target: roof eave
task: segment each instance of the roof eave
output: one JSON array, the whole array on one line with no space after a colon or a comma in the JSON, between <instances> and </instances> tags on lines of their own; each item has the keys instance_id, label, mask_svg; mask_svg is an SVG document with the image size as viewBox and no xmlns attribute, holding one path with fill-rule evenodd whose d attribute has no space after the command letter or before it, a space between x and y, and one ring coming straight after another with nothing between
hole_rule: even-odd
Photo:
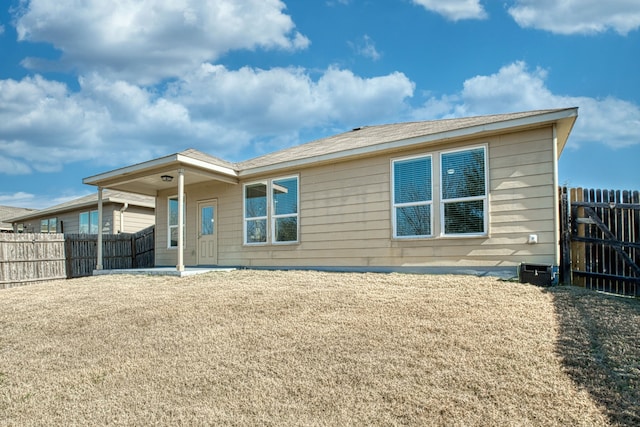
<instances>
[{"instance_id":1,"label":"roof eave","mask_svg":"<svg viewBox=\"0 0 640 427\"><path fill-rule=\"evenodd\" d=\"M572 107L548 112L537 115L512 119L486 124L451 130L412 138L391 141L383 143L320 155L241 170L238 175L242 178L270 172L277 170L306 166L311 164L342 160L346 158L364 156L378 152L405 149L420 144L442 142L449 140L473 137L480 137L487 134L500 133L509 130L514 130L541 125L561 122L564 124L563 129L558 138L558 154L564 146L578 114L578 107Z\"/></svg>"},{"instance_id":2,"label":"roof eave","mask_svg":"<svg viewBox=\"0 0 640 427\"><path fill-rule=\"evenodd\" d=\"M89 201L57 208L55 207L56 206L35 211L30 214L12 218L8 218L3 221L13 223L35 219L53 214L60 214L94 206L97 208L98 201L96 200ZM103 205L108 204L123 204L127 203L131 206L138 206L148 208L155 208L155 203L147 203L129 200L116 197L105 197L103 200Z\"/></svg>"},{"instance_id":3,"label":"roof eave","mask_svg":"<svg viewBox=\"0 0 640 427\"><path fill-rule=\"evenodd\" d=\"M237 182L238 174L234 169L224 166L211 163L190 157L180 153L171 155L130 166L113 170L100 174L84 178L82 182L88 185L107 187L128 179L132 176L141 176L147 171L151 172L163 168L170 168L191 167L215 174L220 175L221 178L233 182Z\"/></svg>"}]
</instances>

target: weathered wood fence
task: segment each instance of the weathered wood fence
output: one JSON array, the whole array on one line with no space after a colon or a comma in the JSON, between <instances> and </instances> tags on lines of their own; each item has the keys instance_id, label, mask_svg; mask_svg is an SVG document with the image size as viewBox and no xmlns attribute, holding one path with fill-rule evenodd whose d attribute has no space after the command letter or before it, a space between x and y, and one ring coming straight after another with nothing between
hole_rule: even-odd
<instances>
[{"instance_id":1,"label":"weathered wood fence","mask_svg":"<svg viewBox=\"0 0 640 427\"><path fill-rule=\"evenodd\" d=\"M0 288L8 288L17 284L54 279L63 279L67 277L65 266L64 234L23 234L1 233L0 238Z\"/></svg>"},{"instance_id":2,"label":"weathered wood fence","mask_svg":"<svg viewBox=\"0 0 640 427\"><path fill-rule=\"evenodd\" d=\"M97 256L97 235L79 234L22 234L2 233L0 237L0 289L36 281L81 277L91 275L96 266ZM154 266L154 250L155 230L153 226L134 234L103 235L103 254L104 258L103 269L148 268Z\"/></svg>"},{"instance_id":3,"label":"weathered wood fence","mask_svg":"<svg viewBox=\"0 0 640 427\"><path fill-rule=\"evenodd\" d=\"M149 268L154 266L154 227L150 227L135 234L127 234L103 235L103 269L109 269ZM97 235L79 234L66 234L65 245L67 257L67 277L71 278L87 276L91 275L97 264Z\"/></svg>"},{"instance_id":4,"label":"weathered wood fence","mask_svg":"<svg viewBox=\"0 0 640 427\"><path fill-rule=\"evenodd\" d=\"M631 296L640 296L640 192L636 191L604 190L575 188L575 189L561 188L561 281L596 290Z\"/></svg>"}]
</instances>

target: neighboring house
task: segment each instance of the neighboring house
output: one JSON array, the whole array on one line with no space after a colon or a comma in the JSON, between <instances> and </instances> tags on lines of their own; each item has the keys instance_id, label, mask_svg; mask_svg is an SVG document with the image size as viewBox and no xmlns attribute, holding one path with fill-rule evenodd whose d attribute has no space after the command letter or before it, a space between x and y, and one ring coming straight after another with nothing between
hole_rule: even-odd
<instances>
[{"instance_id":1,"label":"neighboring house","mask_svg":"<svg viewBox=\"0 0 640 427\"><path fill-rule=\"evenodd\" d=\"M11 222L7 220L18 215L23 215L34 211L34 209L22 208L6 206L0 206L0 232L8 233L12 233L15 231Z\"/></svg>"},{"instance_id":2,"label":"neighboring house","mask_svg":"<svg viewBox=\"0 0 640 427\"><path fill-rule=\"evenodd\" d=\"M497 115L364 127L239 163L231 163L192 149L86 178L82 182L100 188L134 192L156 197L156 266L175 265L178 270L199 265L387 271L461 272L514 273L521 262L559 265L558 161L577 116L577 107Z\"/></svg>"},{"instance_id":3,"label":"neighboring house","mask_svg":"<svg viewBox=\"0 0 640 427\"><path fill-rule=\"evenodd\" d=\"M79 233L94 234L98 233L98 195L94 193L89 195L47 208L18 215L6 220L13 224L13 228L18 232L37 233L65 233L70 234ZM155 223L155 198L153 197L114 190L103 191L103 208L102 233L114 234L123 232L130 233L136 232L150 226Z\"/></svg>"}]
</instances>

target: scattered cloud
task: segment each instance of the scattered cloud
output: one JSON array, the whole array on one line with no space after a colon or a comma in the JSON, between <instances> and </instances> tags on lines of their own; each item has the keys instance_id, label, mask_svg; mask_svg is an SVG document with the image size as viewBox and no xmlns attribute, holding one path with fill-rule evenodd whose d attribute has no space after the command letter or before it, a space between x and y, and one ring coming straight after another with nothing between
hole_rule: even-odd
<instances>
[{"instance_id":1,"label":"scattered cloud","mask_svg":"<svg viewBox=\"0 0 640 427\"><path fill-rule=\"evenodd\" d=\"M90 189L82 192L61 190L54 195L53 194L43 195L36 195L26 192L4 193L0 193L0 205L34 209L42 209L54 206L78 198L83 197L92 193Z\"/></svg>"},{"instance_id":2,"label":"scattered cloud","mask_svg":"<svg viewBox=\"0 0 640 427\"><path fill-rule=\"evenodd\" d=\"M196 2L187 0L119 0L116 8L112 3L99 0L78 1L72 0L31 0L22 2L16 17L16 27L19 40L49 43L61 52L59 60L53 62L39 58L25 58L23 65L37 71L52 67L78 70L83 74L99 71L110 78L146 84L181 75L204 62L214 61L227 52L240 49L281 49L293 51L306 48L310 43L309 39L295 30L295 26L290 16L284 13L285 5L281 0L209 0Z\"/></svg>"},{"instance_id":3,"label":"scattered cloud","mask_svg":"<svg viewBox=\"0 0 640 427\"><path fill-rule=\"evenodd\" d=\"M35 195L29 193L23 192L15 192L17 193L7 194L0 193L0 205L11 206L16 206L21 207L31 205L35 199Z\"/></svg>"},{"instance_id":4,"label":"scattered cloud","mask_svg":"<svg viewBox=\"0 0 640 427\"><path fill-rule=\"evenodd\" d=\"M611 30L623 35L640 28L640 2L631 0L515 0L515 5L507 9L509 13L521 27L541 29L559 34L590 34L599 33Z\"/></svg>"},{"instance_id":5,"label":"scattered cloud","mask_svg":"<svg viewBox=\"0 0 640 427\"><path fill-rule=\"evenodd\" d=\"M368 35L364 35L363 37L356 42L349 42L350 47L358 54L366 58L371 59L375 61L381 59L382 55L376 48L375 43Z\"/></svg>"},{"instance_id":6,"label":"scattered cloud","mask_svg":"<svg viewBox=\"0 0 640 427\"><path fill-rule=\"evenodd\" d=\"M20 81L0 80L0 163L0 170L8 174L25 174L34 171L48 172L59 171L66 163L90 161L111 166L120 165L125 158L127 162L144 161L176 150L176 141L180 141L180 148L193 147L227 158L237 157L242 149L252 144L258 153L262 142L277 139L284 145L294 144L300 131L320 126L345 126L375 122L407 110L406 100L413 95L414 85L404 74L398 72L371 78L360 77L347 70L330 67L315 80L307 70L300 68L276 68L264 70L247 67L232 71L221 65L205 64L167 86L165 91L152 90L121 80L112 80L96 73L80 78L80 90L74 93L63 83L48 80L40 76L26 77Z\"/></svg>"},{"instance_id":7,"label":"scattered cloud","mask_svg":"<svg viewBox=\"0 0 640 427\"><path fill-rule=\"evenodd\" d=\"M428 10L439 14L450 20L455 21L469 19L486 19L488 16L479 0L449 0L445 1L439 0L412 0L414 4L422 6Z\"/></svg>"},{"instance_id":8,"label":"scattered cloud","mask_svg":"<svg viewBox=\"0 0 640 427\"><path fill-rule=\"evenodd\" d=\"M338 4L347 5L351 3L351 0L327 0L326 3L327 5L332 7L337 5Z\"/></svg>"},{"instance_id":9,"label":"scattered cloud","mask_svg":"<svg viewBox=\"0 0 640 427\"><path fill-rule=\"evenodd\" d=\"M592 142L601 142L613 148L620 148L640 143L636 136L640 134L640 106L627 101L611 97L601 99L557 94L552 93L546 86L545 81L549 72L541 68L530 70L525 62L519 61L502 67L497 73L486 76L475 76L465 81L461 93L432 97L421 108L414 111L414 119L425 119L467 116L553 108L579 107L579 115L569 143L574 146Z\"/></svg>"}]
</instances>

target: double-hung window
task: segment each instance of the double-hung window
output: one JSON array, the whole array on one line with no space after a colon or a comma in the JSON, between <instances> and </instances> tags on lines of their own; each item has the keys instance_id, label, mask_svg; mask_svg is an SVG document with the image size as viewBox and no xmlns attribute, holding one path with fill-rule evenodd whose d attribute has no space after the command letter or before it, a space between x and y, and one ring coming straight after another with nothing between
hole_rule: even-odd
<instances>
[{"instance_id":1,"label":"double-hung window","mask_svg":"<svg viewBox=\"0 0 640 427\"><path fill-rule=\"evenodd\" d=\"M286 243L294 243L298 241L298 221L299 203L298 176L293 176L246 184L244 188L244 238L245 244Z\"/></svg>"},{"instance_id":2,"label":"double-hung window","mask_svg":"<svg viewBox=\"0 0 640 427\"><path fill-rule=\"evenodd\" d=\"M57 218L50 218L46 219L42 219L41 221L41 225L40 232L43 233L57 233Z\"/></svg>"},{"instance_id":3,"label":"double-hung window","mask_svg":"<svg viewBox=\"0 0 640 427\"><path fill-rule=\"evenodd\" d=\"M394 160L392 164L393 188L393 221L394 237L399 238L424 237L432 236L432 159L430 155Z\"/></svg>"},{"instance_id":4,"label":"double-hung window","mask_svg":"<svg viewBox=\"0 0 640 427\"><path fill-rule=\"evenodd\" d=\"M245 186L244 208L245 228L245 243L267 243L267 223L268 219L267 210L268 206L267 199L267 192L268 182L251 183Z\"/></svg>"},{"instance_id":5,"label":"double-hung window","mask_svg":"<svg viewBox=\"0 0 640 427\"><path fill-rule=\"evenodd\" d=\"M487 190L486 167L486 147L476 147L474 148L441 153L441 171L442 235L483 235L487 233Z\"/></svg>"},{"instance_id":6,"label":"double-hung window","mask_svg":"<svg viewBox=\"0 0 640 427\"><path fill-rule=\"evenodd\" d=\"M168 248L178 248L178 223L179 225L178 218L179 209L178 202L178 196L168 198ZM183 202L183 242L186 236L186 229L185 225L186 217L186 196Z\"/></svg>"},{"instance_id":7,"label":"double-hung window","mask_svg":"<svg viewBox=\"0 0 640 427\"><path fill-rule=\"evenodd\" d=\"M99 211L95 210L87 212L83 212L79 214L79 233L84 234L98 234L98 212Z\"/></svg>"}]
</instances>

